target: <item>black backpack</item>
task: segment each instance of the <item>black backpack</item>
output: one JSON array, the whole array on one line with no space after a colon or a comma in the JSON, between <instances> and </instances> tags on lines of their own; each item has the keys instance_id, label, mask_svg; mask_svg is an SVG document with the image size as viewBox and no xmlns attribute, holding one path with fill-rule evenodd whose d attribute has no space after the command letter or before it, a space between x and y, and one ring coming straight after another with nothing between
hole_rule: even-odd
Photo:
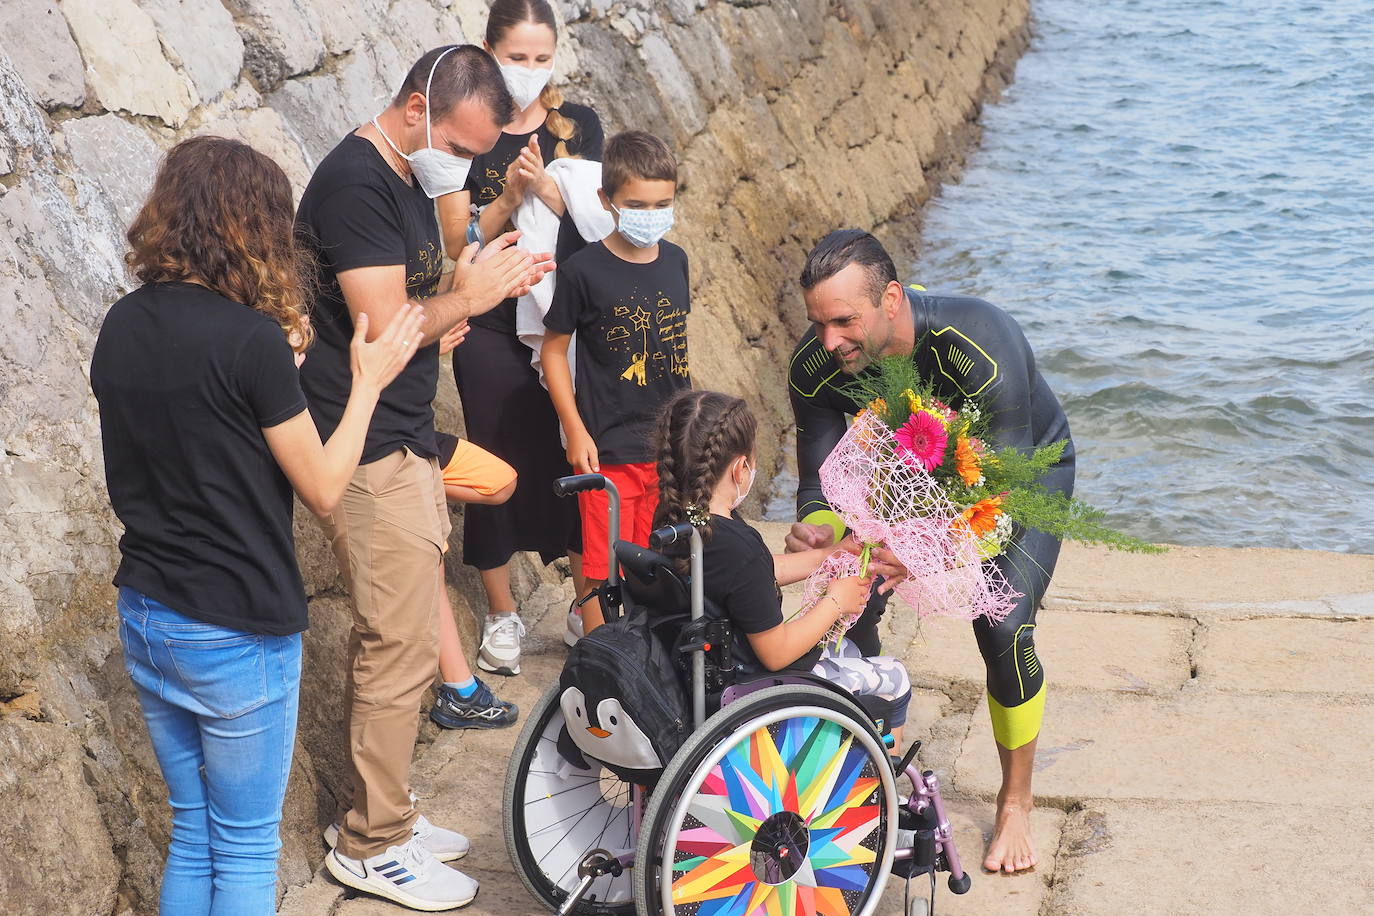
<instances>
[{"instance_id":1,"label":"black backpack","mask_svg":"<svg viewBox=\"0 0 1374 916\"><path fill-rule=\"evenodd\" d=\"M642 785L651 785L691 733L689 702L684 682L669 650L651 628L645 611L629 608L623 615L583 636L570 650L559 680L561 706L565 720L565 732L560 737L560 751L576 761L566 744L570 741L582 756L598 761L619 778Z\"/></svg>"}]
</instances>

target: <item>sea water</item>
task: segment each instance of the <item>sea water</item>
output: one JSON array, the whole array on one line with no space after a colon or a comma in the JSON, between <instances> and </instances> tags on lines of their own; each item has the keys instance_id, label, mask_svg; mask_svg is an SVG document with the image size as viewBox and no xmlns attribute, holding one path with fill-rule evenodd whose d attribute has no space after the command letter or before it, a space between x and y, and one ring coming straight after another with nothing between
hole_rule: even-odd
<instances>
[{"instance_id":1,"label":"sea water","mask_svg":"<svg viewBox=\"0 0 1374 916\"><path fill-rule=\"evenodd\" d=\"M911 276L928 287L976 294L1008 309L1020 322L1050 383L1065 404L1078 450L1078 495L1108 511L1112 523L1144 538L1182 544L1291 547L1374 553L1374 143L1374 4L1368 0L1313 3L1035 0L1033 41L1003 99L984 110L985 134L961 181L946 188L927 210L921 254Z\"/></svg>"}]
</instances>

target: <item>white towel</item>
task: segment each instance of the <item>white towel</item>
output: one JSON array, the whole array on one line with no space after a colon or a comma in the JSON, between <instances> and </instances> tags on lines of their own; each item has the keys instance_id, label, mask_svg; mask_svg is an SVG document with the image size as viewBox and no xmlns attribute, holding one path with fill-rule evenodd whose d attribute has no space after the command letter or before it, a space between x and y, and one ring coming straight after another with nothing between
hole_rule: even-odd
<instances>
[{"instance_id":1,"label":"white towel","mask_svg":"<svg viewBox=\"0 0 1374 916\"><path fill-rule=\"evenodd\" d=\"M588 242L600 241L614 230L614 218L602 205L598 194L601 184L601 164L592 160L556 159L545 168L555 183L580 235ZM539 374L541 384L545 384L540 355L545 330L543 321L551 305L558 269L548 274L525 295L518 299L516 311L516 332L518 339L532 349L531 364ZM518 246L534 252L553 252L556 247L561 217L556 214L534 193L528 191L513 215L513 223L522 234ZM574 347L569 347L569 365L573 367Z\"/></svg>"}]
</instances>

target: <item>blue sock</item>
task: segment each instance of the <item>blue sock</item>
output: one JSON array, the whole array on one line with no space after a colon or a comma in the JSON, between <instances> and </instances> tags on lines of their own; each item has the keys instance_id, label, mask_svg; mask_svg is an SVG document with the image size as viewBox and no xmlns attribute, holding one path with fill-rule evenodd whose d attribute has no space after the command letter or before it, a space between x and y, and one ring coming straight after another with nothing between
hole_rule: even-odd
<instances>
[{"instance_id":1,"label":"blue sock","mask_svg":"<svg viewBox=\"0 0 1374 916\"><path fill-rule=\"evenodd\" d=\"M445 686L454 690L464 699L470 698L476 691L477 687L477 682L475 676L470 676L466 681L461 683L453 682L445 682Z\"/></svg>"}]
</instances>

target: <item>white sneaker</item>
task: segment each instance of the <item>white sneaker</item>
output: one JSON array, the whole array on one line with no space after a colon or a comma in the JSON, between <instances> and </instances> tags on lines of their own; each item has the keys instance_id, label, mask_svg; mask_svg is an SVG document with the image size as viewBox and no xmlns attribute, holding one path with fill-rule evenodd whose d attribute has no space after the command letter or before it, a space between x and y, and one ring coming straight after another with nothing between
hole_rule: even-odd
<instances>
[{"instance_id":1,"label":"white sneaker","mask_svg":"<svg viewBox=\"0 0 1374 916\"><path fill-rule=\"evenodd\" d=\"M487 615L484 625L482 641L477 660L479 668L486 671L507 676L519 675L520 669L521 641L527 632L517 613Z\"/></svg>"},{"instance_id":2,"label":"white sneaker","mask_svg":"<svg viewBox=\"0 0 1374 916\"><path fill-rule=\"evenodd\" d=\"M470 903L478 893L478 882L462 873L439 862L424 846L417 837L402 846L392 846L383 853L360 861L343 855L335 848L326 857L326 866L331 875L345 886L382 897L412 909L431 912L457 908Z\"/></svg>"},{"instance_id":3,"label":"white sneaker","mask_svg":"<svg viewBox=\"0 0 1374 916\"><path fill-rule=\"evenodd\" d=\"M577 641L581 639L584 634L584 628L583 619L580 613L576 611L570 610L567 615L564 637L565 644L570 647L576 644Z\"/></svg>"},{"instance_id":4,"label":"white sneaker","mask_svg":"<svg viewBox=\"0 0 1374 916\"><path fill-rule=\"evenodd\" d=\"M458 860L465 856L471 847L466 837L456 832L433 825L423 815L419 815L413 827L413 834L438 861L442 863ZM333 849L337 846L339 827L337 823L331 823L324 831L323 835L328 848Z\"/></svg>"}]
</instances>

